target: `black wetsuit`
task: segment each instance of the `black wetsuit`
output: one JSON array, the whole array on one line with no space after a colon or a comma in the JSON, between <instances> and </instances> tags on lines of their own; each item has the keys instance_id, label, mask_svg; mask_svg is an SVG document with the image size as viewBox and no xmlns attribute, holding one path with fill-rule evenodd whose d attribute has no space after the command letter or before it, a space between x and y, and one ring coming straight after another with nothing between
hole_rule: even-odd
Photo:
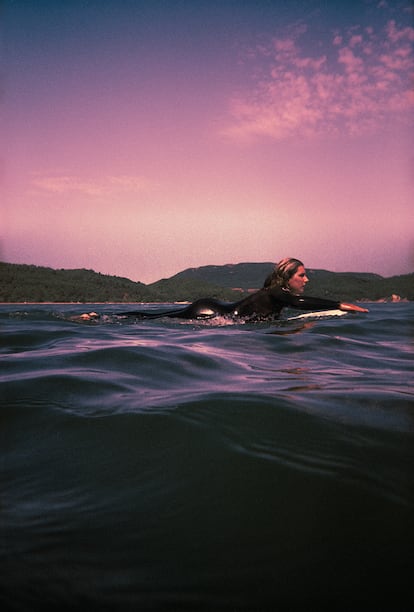
<instances>
[{"instance_id":1,"label":"black wetsuit","mask_svg":"<svg viewBox=\"0 0 414 612\"><path fill-rule=\"evenodd\" d=\"M124 316L147 319L151 319L164 317L192 319L209 318L220 315L229 315L233 317L241 317L253 320L277 319L282 309L288 307L303 310L339 309L340 302L326 299L295 295L279 287L271 288L264 288L236 302L224 302L211 298L202 298L183 308L165 311L130 311L116 314Z\"/></svg>"}]
</instances>

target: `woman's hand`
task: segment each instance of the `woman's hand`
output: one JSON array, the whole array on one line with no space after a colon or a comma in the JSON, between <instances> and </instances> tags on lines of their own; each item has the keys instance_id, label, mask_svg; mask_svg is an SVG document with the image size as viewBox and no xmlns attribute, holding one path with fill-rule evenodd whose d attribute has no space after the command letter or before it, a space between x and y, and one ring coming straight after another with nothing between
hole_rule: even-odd
<instances>
[{"instance_id":1,"label":"woman's hand","mask_svg":"<svg viewBox=\"0 0 414 612\"><path fill-rule=\"evenodd\" d=\"M368 309L363 308L353 304L344 303L340 303L340 307L339 305L340 310L344 311L355 312L369 312Z\"/></svg>"}]
</instances>

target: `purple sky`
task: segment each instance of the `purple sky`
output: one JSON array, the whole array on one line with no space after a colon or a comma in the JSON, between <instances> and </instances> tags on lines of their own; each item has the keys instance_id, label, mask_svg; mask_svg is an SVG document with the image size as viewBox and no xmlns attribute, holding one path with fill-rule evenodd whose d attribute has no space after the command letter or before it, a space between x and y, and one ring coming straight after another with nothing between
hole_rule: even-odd
<instances>
[{"instance_id":1,"label":"purple sky","mask_svg":"<svg viewBox=\"0 0 414 612\"><path fill-rule=\"evenodd\" d=\"M2 129L1 168L2 190L0 258L5 261L63 268L87 268L148 283L190 267L251 261L277 261L286 255L301 258L308 267L342 271L371 271L387 276L414 271L413 176L413 16L411 2L387 1L258 0L81 1L5 0L2 12Z\"/></svg>"}]
</instances>

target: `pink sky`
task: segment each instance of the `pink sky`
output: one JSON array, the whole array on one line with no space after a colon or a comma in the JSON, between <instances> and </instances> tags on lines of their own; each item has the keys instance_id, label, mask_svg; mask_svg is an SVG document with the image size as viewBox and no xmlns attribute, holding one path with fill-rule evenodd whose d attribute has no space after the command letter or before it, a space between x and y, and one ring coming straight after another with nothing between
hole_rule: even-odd
<instances>
[{"instance_id":1,"label":"pink sky","mask_svg":"<svg viewBox=\"0 0 414 612\"><path fill-rule=\"evenodd\" d=\"M253 261L277 261L287 255L301 258L308 267L342 271L371 271L387 276L414 271L412 118L414 105L412 85L414 28L408 2L309 3L304 14L302 2L163 2L116 1L56 3L41 0L31 3L5 2L3 111L2 194L0 258L5 261L65 268L87 268L148 283L195 266Z\"/></svg>"}]
</instances>

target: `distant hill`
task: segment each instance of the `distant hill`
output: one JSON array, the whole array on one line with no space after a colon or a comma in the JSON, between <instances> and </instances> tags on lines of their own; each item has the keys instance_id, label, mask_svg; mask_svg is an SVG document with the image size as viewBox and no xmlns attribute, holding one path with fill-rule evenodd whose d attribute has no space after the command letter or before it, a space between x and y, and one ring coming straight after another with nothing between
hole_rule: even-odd
<instances>
[{"instance_id":1,"label":"distant hill","mask_svg":"<svg viewBox=\"0 0 414 612\"><path fill-rule=\"evenodd\" d=\"M153 302L193 300L198 297L211 296L221 299L234 299L234 292L222 287L218 287L205 283L201 280L176 279L176 281L162 280L150 285L132 281L126 278L101 274L92 270L80 269L71 270L65 269L55 269L30 265L0 262L0 302L118 302L122 303L133 302Z\"/></svg>"},{"instance_id":2,"label":"distant hill","mask_svg":"<svg viewBox=\"0 0 414 612\"><path fill-rule=\"evenodd\" d=\"M244 291L259 289L263 284L264 280L272 271L275 263L269 262L263 263L244 263L220 265L209 265L196 268L189 268L173 276L170 280L190 279L195 280L201 280L208 283L234 289L241 289Z\"/></svg>"},{"instance_id":3,"label":"distant hill","mask_svg":"<svg viewBox=\"0 0 414 612\"><path fill-rule=\"evenodd\" d=\"M90 270L83 269L67 270L62 269L58 270L30 265L13 264L0 262L0 301L7 302L68 302L143 301L150 300L153 296L150 290L142 283L137 283L125 278L103 275Z\"/></svg>"},{"instance_id":4,"label":"distant hill","mask_svg":"<svg viewBox=\"0 0 414 612\"><path fill-rule=\"evenodd\" d=\"M176 275L168 279L163 279L146 286L157 296L157 301L191 301L203 297L212 297L217 299L233 301L240 298L240 292L236 292L222 284L207 282L204 278L190 277Z\"/></svg>"},{"instance_id":5,"label":"distant hill","mask_svg":"<svg viewBox=\"0 0 414 612\"><path fill-rule=\"evenodd\" d=\"M0 262L0 302L159 302L192 301L197 298L209 296L225 300L236 300L261 287L266 277L273 268L274 264L269 262L229 264L220 266L204 266L185 270L167 279L163 279L148 285L125 278L97 273L92 270L81 269L69 270ZM414 300L414 273L386 278L371 273L336 273L324 270L308 269L309 283L306 290L306 294L349 301L390 299L394 293L403 299Z\"/></svg>"},{"instance_id":6,"label":"distant hill","mask_svg":"<svg viewBox=\"0 0 414 612\"><path fill-rule=\"evenodd\" d=\"M394 293L404 299L414 300L414 273L387 278L371 273L337 273L324 270L316 270L307 268L307 272L310 281L306 288L305 294L335 299L350 300L377 300L391 297ZM229 264L220 266L211 265L187 269L171 277L170 281L182 280L203 281L213 284L246 292L259 289L267 276L274 269L274 263L266 262L262 263L249 263Z\"/></svg>"}]
</instances>

